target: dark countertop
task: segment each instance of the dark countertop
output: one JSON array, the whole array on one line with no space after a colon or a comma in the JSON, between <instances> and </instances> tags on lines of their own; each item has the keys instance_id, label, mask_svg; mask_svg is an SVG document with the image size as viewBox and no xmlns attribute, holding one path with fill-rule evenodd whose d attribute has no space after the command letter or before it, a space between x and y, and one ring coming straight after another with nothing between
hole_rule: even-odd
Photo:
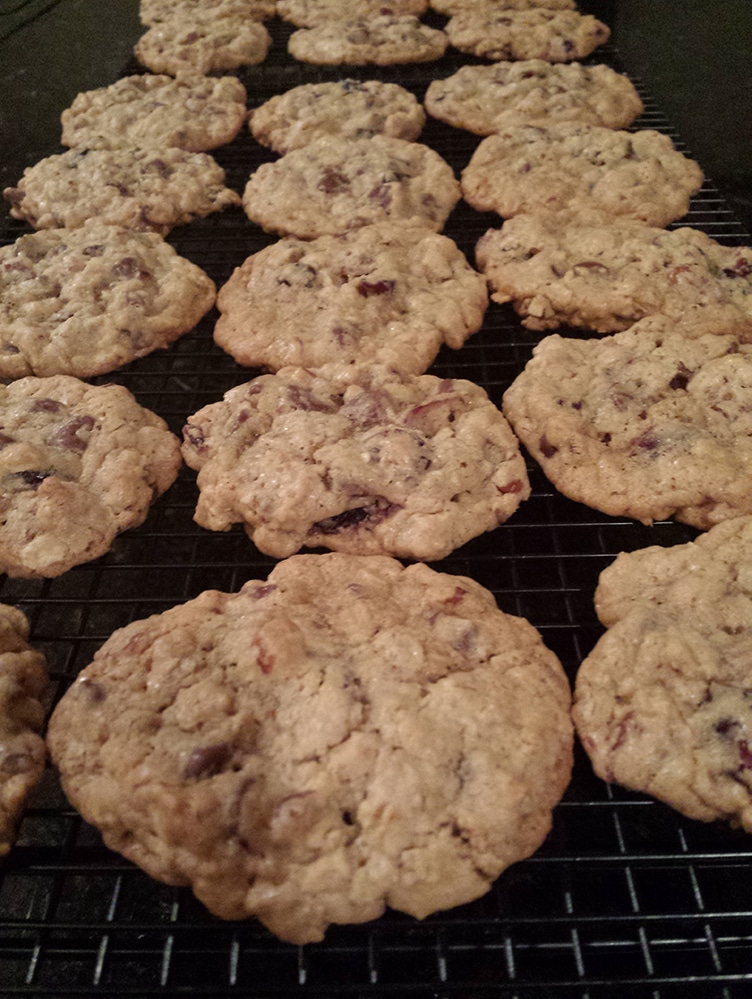
<instances>
[{"instance_id":1,"label":"dark countertop","mask_svg":"<svg viewBox=\"0 0 752 999\"><path fill-rule=\"evenodd\" d=\"M752 228L752 3L740 0L581 0L580 7L600 14L613 30L614 40L627 71L642 80L705 171L725 195L740 220ZM59 114L80 91L113 82L129 62L133 44L143 30L138 20L138 0L0 0L0 136L2 143L0 186L14 184L25 167L59 150Z\"/></svg>"}]
</instances>

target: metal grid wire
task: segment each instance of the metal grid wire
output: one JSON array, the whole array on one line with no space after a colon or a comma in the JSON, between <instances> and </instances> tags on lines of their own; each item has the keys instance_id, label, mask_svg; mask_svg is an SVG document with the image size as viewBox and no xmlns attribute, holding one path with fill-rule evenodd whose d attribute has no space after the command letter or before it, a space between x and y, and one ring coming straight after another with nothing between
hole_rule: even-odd
<instances>
[{"instance_id":1,"label":"metal grid wire","mask_svg":"<svg viewBox=\"0 0 752 999\"><path fill-rule=\"evenodd\" d=\"M402 997L460 999L479 997L590 999L619 996L625 999L739 999L750 994L752 975L752 845L749 838L724 826L690 822L657 802L601 783L579 749L573 781L555 815L554 829L539 853L505 872L488 895L472 904L419 921L391 912L371 925L331 928L324 943L299 948L279 942L256 922L229 923L213 918L186 890L161 885L104 847L99 836L66 803L53 772L48 771L20 826L18 843L0 869L0 996L107 996ZM258 553L241 529L214 534L194 524L195 475L184 468L177 482L156 504L144 525L118 538L109 554L53 580L0 580L0 600L20 606L30 618L33 643L49 656L52 705L114 629L214 588L235 591L249 578L264 578L275 561ZM697 532L669 521L649 527L600 514L559 495L531 462L532 496L506 525L467 544L435 568L471 576L494 592L501 609L527 617L561 659L570 678L601 633L591 601L598 574L620 550L690 541ZM188 415L256 373L242 369L211 341L214 313L174 345L97 381L119 381L179 432ZM459 351L443 350L431 371L480 383L495 401L525 364L538 337L522 328L510 308L491 305L483 329ZM221 284L246 256L273 241L236 210L182 227L169 240ZM338 72L293 64L283 52L287 29L275 22L275 45L267 64L241 74L255 104L302 81L339 77ZM707 181L683 221L726 243L741 245L750 239ZM216 154L237 191L267 153L245 134ZM422 138L459 170L468 161L477 139L430 120ZM394 79L422 94L432 74L450 75L463 60L455 54L432 66L354 72L350 75ZM500 220L459 205L445 229L469 255L479 235ZM642 93L647 108L634 127L658 128L684 147L648 94ZM0 233L6 243L27 229L9 221ZM608 45L597 57L619 68L618 52Z\"/></svg>"}]
</instances>

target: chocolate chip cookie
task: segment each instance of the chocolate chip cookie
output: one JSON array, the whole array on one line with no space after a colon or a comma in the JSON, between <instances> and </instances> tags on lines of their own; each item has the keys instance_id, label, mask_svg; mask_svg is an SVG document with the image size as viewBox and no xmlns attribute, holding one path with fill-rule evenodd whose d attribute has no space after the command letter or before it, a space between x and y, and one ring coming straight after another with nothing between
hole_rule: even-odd
<instances>
[{"instance_id":1,"label":"chocolate chip cookie","mask_svg":"<svg viewBox=\"0 0 752 999\"><path fill-rule=\"evenodd\" d=\"M289 37L288 52L299 61L323 65L387 65L438 60L446 50L449 40L444 32L425 25L416 16L384 14L379 16L353 18L346 21L330 21L311 28L301 28Z\"/></svg>"},{"instance_id":2,"label":"chocolate chip cookie","mask_svg":"<svg viewBox=\"0 0 752 999\"><path fill-rule=\"evenodd\" d=\"M419 16L428 9L428 0L277 0L277 15L299 27L314 27L334 21L351 20L357 18L370 18L386 15L410 15Z\"/></svg>"},{"instance_id":3,"label":"chocolate chip cookie","mask_svg":"<svg viewBox=\"0 0 752 999\"><path fill-rule=\"evenodd\" d=\"M181 463L179 443L161 418L140 406L125 388L117 385L91 386L71 376L61 375L46 378L28 377L0 387L0 570L14 576L33 578L57 576L74 566L104 554L120 532L143 522L153 499L167 489L174 480Z\"/></svg>"},{"instance_id":4,"label":"chocolate chip cookie","mask_svg":"<svg viewBox=\"0 0 752 999\"><path fill-rule=\"evenodd\" d=\"M264 20L274 17L276 10L276 0L140 0L139 10L141 22L148 26L155 25L179 17L189 24L194 19L210 15L218 17L239 16L249 20Z\"/></svg>"},{"instance_id":5,"label":"chocolate chip cookie","mask_svg":"<svg viewBox=\"0 0 752 999\"><path fill-rule=\"evenodd\" d=\"M277 565L266 581L249 580L237 594L207 591L192 601L116 631L64 696L49 722L48 745L69 799L110 845L160 880L189 886L208 908L223 919L256 916L277 935L296 944L320 940L329 924L375 920L387 906L419 917L478 898L506 867L537 850L551 827L551 813L569 781L572 745L570 694L562 668L530 623L499 611L491 593L469 578L438 573L421 563L406 568L386 556L362 557L334 554L294 556Z\"/></svg>"},{"instance_id":6,"label":"chocolate chip cookie","mask_svg":"<svg viewBox=\"0 0 752 999\"><path fill-rule=\"evenodd\" d=\"M541 59L551 62L567 62L586 57L610 38L609 27L591 15L585 15L573 10L555 10L539 8L523 9L505 9L489 8L482 6L466 9L452 16L445 26L445 31L451 45L465 53L495 61Z\"/></svg>"},{"instance_id":7,"label":"chocolate chip cookie","mask_svg":"<svg viewBox=\"0 0 752 999\"><path fill-rule=\"evenodd\" d=\"M271 45L271 36L263 24L241 15L218 17L212 12L201 17L193 17L189 20L179 13L154 25L139 39L134 48L134 55L139 62L154 73L175 75L185 73L206 74L211 72L232 70L242 66L257 65L265 60Z\"/></svg>"}]
</instances>

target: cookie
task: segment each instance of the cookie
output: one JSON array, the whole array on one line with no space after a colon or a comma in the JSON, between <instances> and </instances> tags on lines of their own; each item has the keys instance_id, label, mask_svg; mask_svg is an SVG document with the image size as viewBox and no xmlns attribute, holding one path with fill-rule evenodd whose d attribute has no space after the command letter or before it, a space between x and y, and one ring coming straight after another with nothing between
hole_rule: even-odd
<instances>
[{"instance_id":1,"label":"cookie","mask_svg":"<svg viewBox=\"0 0 752 999\"><path fill-rule=\"evenodd\" d=\"M419 16L428 10L428 0L278 0L277 12L280 17L299 27L314 27L334 21L349 20L357 18L370 18L386 15L410 15Z\"/></svg>"},{"instance_id":2,"label":"cookie","mask_svg":"<svg viewBox=\"0 0 752 999\"><path fill-rule=\"evenodd\" d=\"M554 10L576 10L575 0L430 0L429 5L431 9L450 17L463 12L476 11L482 8L489 11L499 12L503 10L523 10L543 8Z\"/></svg>"},{"instance_id":3,"label":"cookie","mask_svg":"<svg viewBox=\"0 0 752 999\"><path fill-rule=\"evenodd\" d=\"M185 74L178 79L165 75L142 74L125 77L108 86L80 93L61 115L63 145L91 149L111 149L147 146L174 147L195 152L207 151L230 142L238 133L246 120L246 93L244 87L235 76L215 77Z\"/></svg>"},{"instance_id":4,"label":"cookie","mask_svg":"<svg viewBox=\"0 0 752 999\"><path fill-rule=\"evenodd\" d=\"M167 489L174 480L181 463L179 443L161 418L140 406L125 388L117 385L91 386L71 376L61 375L46 378L26 377L0 388L0 571L26 578L54 577L107 551L118 533L143 522L153 499Z\"/></svg>"},{"instance_id":5,"label":"cookie","mask_svg":"<svg viewBox=\"0 0 752 999\"><path fill-rule=\"evenodd\" d=\"M628 330L602 339L566 339L554 334L544 339L534 350L534 356L504 395L504 412L520 438L553 484L567 496L613 516L628 516L647 523L670 516L703 530L721 521L752 512L752 411L748 403L752 386L752 345L732 333L689 335L674 322L661 316L642 320Z\"/></svg>"},{"instance_id":6,"label":"cookie","mask_svg":"<svg viewBox=\"0 0 752 999\"><path fill-rule=\"evenodd\" d=\"M279 937L295 943L318 941L330 923L358 923L374 919L388 906L419 917L478 898L505 868L539 848L551 826L551 812L569 781L572 745L569 687L559 662L527 621L500 612L491 593L472 580L380 556L362 557L334 554L294 556L276 566L266 581L249 580L236 595L208 590L194 600L118 630L102 647L55 708L47 743L70 801L115 849L163 882L190 885L203 904L223 919L256 916Z\"/></svg>"},{"instance_id":7,"label":"cookie","mask_svg":"<svg viewBox=\"0 0 752 999\"><path fill-rule=\"evenodd\" d=\"M137 231L152 231L164 236L174 227L241 203L239 194L225 186L225 172L207 153L192 153L174 148L146 148L126 149L74 149L44 159L25 170L16 187L3 190L4 197L10 204L12 217L28 221L36 229L77 228L91 220L125 227Z\"/></svg>"},{"instance_id":8,"label":"cookie","mask_svg":"<svg viewBox=\"0 0 752 999\"><path fill-rule=\"evenodd\" d=\"M259 143L280 153L300 148L317 139L328 137L359 139L382 135L412 141L419 137L425 122L425 111L414 95L394 82L346 80L304 84L271 98L249 114L249 129Z\"/></svg>"},{"instance_id":9,"label":"cookie","mask_svg":"<svg viewBox=\"0 0 752 999\"><path fill-rule=\"evenodd\" d=\"M205 74L216 71L225 71L248 65L257 65L264 61L271 45L271 36L263 24L240 15L217 17L212 13L201 18L193 17L188 21L181 13L155 24L139 39L134 48L134 54L138 62L156 74L176 74L186 73Z\"/></svg>"},{"instance_id":10,"label":"cookie","mask_svg":"<svg viewBox=\"0 0 752 999\"><path fill-rule=\"evenodd\" d=\"M390 223L376 223L339 236L325 236L309 242L287 237L249 257L220 290L217 303L221 314L214 331L215 341L242 365L276 370L289 364L315 368L331 362L381 364L406 373L422 374L434 360L443 343L456 350L481 326L488 301L485 281L469 264L452 240L423 228Z\"/></svg>"},{"instance_id":11,"label":"cookie","mask_svg":"<svg viewBox=\"0 0 752 999\"><path fill-rule=\"evenodd\" d=\"M276 11L276 0L140 0L140 17L142 24L150 26L172 20L178 16L187 23L208 16L224 17L229 16L259 21L272 18Z\"/></svg>"},{"instance_id":12,"label":"cookie","mask_svg":"<svg viewBox=\"0 0 752 999\"><path fill-rule=\"evenodd\" d=\"M608 630L582 664L577 679L574 715L579 734L596 772L602 779L653 795L691 818L707 821L723 819L752 833L752 690L749 667L749 631L752 618L752 517L744 516L720 524L694 542L672 548L653 547L620 556L603 574L595 598Z\"/></svg>"},{"instance_id":13,"label":"cookie","mask_svg":"<svg viewBox=\"0 0 752 999\"><path fill-rule=\"evenodd\" d=\"M89 377L109 372L132 360L166 346L194 327L214 303L216 289L210 278L194 264L181 256L159 236L152 233L137 233L115 226L93 223L75 230L51 229L20 237L15 244L0 249L0 378L65 374Z\"/></svg>"},{"instance_id":14,"label":"cookie","mask_svg":"<svg viewBox=\"0 0 752 999\"><path fill-rule=\"evenodd\" d=\"M621 331L643 317L655 314L700 321L707 328L714 315L722 332L732 323L736 333L752 339L752 248L722 246L703 232L686 227L668 231L623 218L601 223L583 222L574 214L555 215L521 215L506 221L500 230L489 230L476 245L476 260L488 278L495 302L512 302L525 327L535 330L553 329L563 324L605 332Z\"/></svg>"},{"instance_id":15,"label":"cookie","mask_svg":"<svg viewBox=\"0 0 752 999\"><path fill-rule=\"evenodd\" d=\"M44 709L40 700L47 686L45 657L28 645L29 627L27 618L19 609L0 603L0 855L6 855L13 844L19 819L30 793L42 777L46 758L45 742L39 734L44 720Z\"/></svg>"},{"instance_id":16,"label":"cookie","mask_svg":"<svg viewBox=\"0 0 752 999\"><path fill-rule=\"evenodd\" d=\"M243 206L249 218L267 231L293 235L308 239L327 234L336 234L382 221L394 221L440 231L460 196L460 187L451 168L439 154L423 144L384 136L375 136L368 139L321 138L288 153L276 161L262 164L251 176L243 195Z\"/></svg>"},{"instance_id":17,"label":"cookie","mask_svg":"<svg viewBox=\"0 0 752 999\"><path fill-rule=\"evenodd\" d=\"M624 216L661 227L686 214L691 196L697 193L704 179L698 164L675 149L669 137L654 130L630 132L574 123L556 123L546 126L512 126L481 141L461 176L462 193L466 201L480 211L496 211L505 218L525 213L542 213L570 209L577 212L599 213L601 218Z\"/></svg>"},{"instance_id":18,"label":"cookie","mask_svg":"<svg viewBox=\"0 0 752 999\"><path fill-rule=\"evenodd\" d=\"M586 57L609 39L610 33L608 26L591 15L584 15L572 10L530 9L490 9L481 7L464 10L450 18L444 29L451 45L464 53L496 61L541 59L550 62L568 62Z\"/></svg>"},{"instance_id":19,"label":"cookie","mask_svg":"<svg viewBox=\"0 0 752 999\"><path fill-rule=\"evenodd\" d=\"M291 35L288 42L288 52L298 61L323 65L388 65L432 61L440 58L447 48L448 40L444 32L425 25L416 16L387 14L371 17L363 17L342 21L327 22L312 28L301 28Z\"/></svg>"},{"instance_id":20,"label":"cookie","mask_svg":"<svg viewBox=\"0 0 752 999\"><path fill-rule=\"evenodd\" d=\"M584 66L576 62L564 64L534 59L514 62L464 66L447 79L431 81L423 100L430 116L483 136L505 130L509 126L528 124L548 124L555 121L571 121L617 129L626 128L643 110L642 102L630 79L602 64Z\"/></svg>"},{"instance_id":21,"label":"cookie","mask_svg":"<svg viewBox=\"0 0 752 999\"><path fill-rule=\"evenodd\" d=\"M227 393L221 402L211 404L189 418L184 431L183 458L198 473L199 499L194 519L209 530L226 530L240 522L260 551L282 559L304 548L322 547L359 555L385 554L427 562L443 558L469 540L505 522L531 493L524 462L510 427L483 390L472 382L424 375L403 375L372 365L355 367L339 364L314 372L301 368L285 368L275 375L264 375Z\"/></svg>"}]
</instances>

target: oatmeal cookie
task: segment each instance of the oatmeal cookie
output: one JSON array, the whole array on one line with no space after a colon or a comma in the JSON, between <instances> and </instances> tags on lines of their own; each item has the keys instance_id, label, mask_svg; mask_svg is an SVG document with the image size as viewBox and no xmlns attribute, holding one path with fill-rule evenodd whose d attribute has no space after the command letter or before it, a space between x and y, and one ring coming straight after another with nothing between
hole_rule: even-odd
<instances>
[{"instance_id":1,"label":"oatmeal cookie","mask_svg":"<svg viewBox=\"0 0 752 999\"><path fill-rule=\"evenodd\" d=\"M90 149L111 149L148 146L173 147L195 152L207 151L230 142L242 128L246 118L246 90L235 76L216 77L185 75L177 79L167 75L142 74L125 77L108 86L80 93L62 114L62 145Z\"/></svg>"},{"instance_id":2,"label":"oatmeal cookie","mask_svg":"<svg viewBox=\"0 0 752 999\"><path fill-rule=\"evenodd\" d=\"M296 59L303 62L325 65L387 65L438 60L444 53L449 42L444 32L425 25L414 15L385 15L355 18L345 21L327 22L312 28L301 28L290 36L287 50Z\"/></svg>"},{"instance_id":3,"label":"oatmeal cookie","mask_svg":"<svg viewBox=\"0 0 752 999\"><path fill-rule=\"evenodd\" d=\"M744 516L719 524L693 542L671 548L654 547L620 555L602 575L596 593L597 612L609 629L582 664L577 679L574 717L584 746L599 777L653 795L695 820L725 820L752 833L752 687L749 668L750 626L752 619L752 517Z\"/></svg>"},{"instance_id":4,"label":"oatmeal cookie","mask_svg":"<svg viewBox=\"0 0 752 999\"><path fill-rule=\"evenodd\" d=\"M576 0L430 0L429 5L431 9L450 17L460 13L482 9L491 12L500 12L506 10L525 10L543 8L554 10L576 10Z\"/></svg>"},{"instance_id":5,"label":"oatmeal cookie","mask_svg":"<svg viewBox=\"0 0 752 999\"><path fill-rule=\"evenodd\" d=\"M752 389L752 346L731 333L689 334L664 316L643 319L628 330L602 339L566 339L554 334L544 339L535 349L533 358L504 395L504 412L520 438L553 484L565 495L611 515L632 517L646 523L671 516L703 530L729 518L752 512L752 410L748 404Z\"/></svg>"},{"instance_id":6,"label":"oatmeal cookie","mask_svg":"<svg viewBox=\"0 0 752 999\"><path fill-rule=\"evenodd\" d=\"M583 15L576 11L535 8L527 9L502 9L481 7L464 10L451 17L444 28L450 44L464 53L496 61L542 59L551 62L567 62L584 58L609 39L611 33L609 27L591 15Z\"/></svg>"},{"instance_id":7,"label":"oatmeal cookie","mask_svg":"<svg viewBox=\"0 0 752 999\"><path fill-rule=\"evenodd\" d=\"M36 229L76 228L91 220L166 235L173 227L241 203L240 195L225 186L225 172L207 153L193 153L174 148L148 148L73 150L51 156L26 169L17 186L3 190L4 197L11 205L11 216L28 221Z\"/></svg>"},{"instance_id":8,"label":"oatmeal cookie","mask_svg":"<svg viewBox=\"0 0 752 999\"><path fill-rule=\"evenodd\" d=\"M489 301L484 279L469 264L452 240L424 228L388 223L376 223L339 236L325 236L309 242L287 237L248 258L220 290L217 302L221 315L215 327L215 341L241 364L274 370L290 364L314 368L336 360L346 363L375 362L409 373L422 373L433 362L443 342L456 350L480 327Z\"/></svg>"},{"instance_id":9,"label":"oatmeal cookie","mask_svg":"<svg viewBox=\"0 0 752 999\"><path fill-rule=\"evenodd\" d=\"M44 720L44 710L40 700L47 686L45 657L28 645L29 627L27 618L19 609L0 603L0 855L7 854L14 841L18 821L30 793L42 777L46 758L45 743L39 734Z\"/></svg>"},{"instance_id":10,"label":"oatmeal cookie","mask_svg":"<svg viewBox=\"0 0 752 999\"><path fill-rule=\"evenodd\" d=\"M505 868L538 849L550 829L552 812L570 779L572 743L569 686L558 660L527 621L500 612L491 593L469 578L439 573L420 563L406 567L385 556L361 557L336 554L294 556L277 565L266 581L249 580L237 594L206 591L194 600L116 631L58 704L49 726L48 745L69 799L109 845L162 881L191 886L198 898L222 919L256 916L275 934L296 944L321 940L329 923L359 923L379 917L387 906L419 917L478 898Z\"/></svg>"},{"instance_id":11,"label":"oatmeal cookie","mask_svg":"<svg viewBox=\"0 0 752 999\"><path fill-rule=\"evenodd\" d=\"M557 121L571 121L617 129L626 128L643 110L643 104L631 80L603 64L584 66L575 62L565 64L533 59L516 62L501 62L490 65L465 65L447 79L431 81L424 98L425 108L432 117L483 136L494 134L509 126L529 124L547 124Z\"/></svg>"},{"instance_id":12,"label":"oatmeal cookie","mask_svg":"<svg viewBox=\"0 0 752 999\"><path fill-rule=\"evenodd\" d=\"M407 225L420 225L439 232L460 197L460 187L451 168L441 156L426 145L381 135L366 139L321 138L288 153L275 162L264 163L252 174L243 194L243 206L249 218L267 231L293 235L308 239L327 234L336 234L382 221L398 221Z\"/></svg>"},{"instance_id":13,"label":"oatmeal cookie","mask_svg":"<svg viewBox=\"0 0 752 999\"><path fill-rule=\"evenodd\" d=\"M462 174L461 182L464 199L479 211L496 211L505 218L526 213L554 212L567 209L603 218L623 216L640 220L654 226L664 226L687 213L691 196L698 191L704 179L698 164L675 149L669 137L654 130L642 130L634 133L575 123L557 123L546 126L513 126L482 140Z\"/></svg>"},{"instance_id":14,"label":"oatmeal cookie","mask_svg":"<svg viewBox=\"0 0 752 999\"><path fill-rule=\"evenodd\" d=\"M107 551L118 533L143 522L153 499L167 489L174 480L181 463L179 443L161 418L140 406L124 387L116 385L92 386L68 375L43 378L25 377L0 388L0 570L14 576L33 578L58 576L75 565L95 558Z\"/></svg>"},{"instance_id":15,"label":"oatmeal cookie","mask_svg":"<svg viewBox=\"0 0 752 999\"><path fill-rule=\"evenodd\" d=\"M181 256L159 236L152 233L139 233L113 226L93 223L74 230L51 229L20 237L15 244L0 249L0 378L69 374L86 377L103 374L165 346L193 328L214 303L216 290L213 282L201 269Z\"/></svg>"},{"instance_id":16,"label":"oatmeal cookie","mask_svg":"<svg viewBox=\"0 0 752 999\"><path fill-rule=\"evenodd\" d=\"M282 154L302 147L317 139L326 137L360 139L381 135L412 141L419 137L425 122L425 111L414 95L394 82L346 80L304 84L271 98L249 114L249 129L259 143Z\"/></svg>"},{"instance_id":17,"label":"oatmeal cookie","mask_svg":"<svg viewBox=\"0 0 752 999\"><path fill-rule=\"evenodd\" d=\"M275 14L277 5L276 0L140 0L140 17L142 24L150 26L181 17L186 23L208 16L224 17L229 16L259 21L272 18Z\"/></svg>"},{"instance_id":18,"label":"oatmeal cookie","mask_svg":"<svg viewBox=\"0 0 752 999\"><path fill-rule=\"evenodd\" d=\"M219 17L211 13L203 17L186 20L182 14L178 14L151 27L135 44L134 53L138 62L156 74L205 74L216 71L225 71L248 65L256 65L264 61L271 45L271 36L263 24L240 15Z\"/></svg>"},{"instance_id":19,"label":"oatmeal cookie","mask_svg":"<svg viewBox=\"0 0 752 999\"><path fill-rule=\"evenodd\" d=\"M472 538L505 522L531 493L523 457L507 421L480 387L466 380L441 379L430 375L401 375L376 366L329 365L316 372L288 367L232 389L224 398L190 417L184 431L183 458L197 471L200 496L194 519L210 530L225 530L240 522L259 550L281 559L303 548L323 547L360 555L386 554L428 562L443 558Z\"/></svg>"},{"instance_id":20,"label":"oatmeal cookie","mask_svg":"<svg viewBox=\"0 0 752 999\"><path fill-rule=\"evenodd\" d=\"M419 16L428 10L428 0L277 0L277 12L280 17L299 27L310 28L336 21L349 20L357 18L370 18L386 15L398 16L409 15Z\"/></svg>"},{"instance_id":21,"label":"oatmeal cookie","mask_svg":"<svg viewBox=\"0 0 752 999\"><path fill-rule=\"evenodd\" d=\"M722 246L703 232L686 227L668 231L623 218L601 223L582 222L575 213L556 215L520 215L506 221L500 230L489 230L476 245L476 260L489 279L495 302L512 301L526 328L537 330L553 329L563 324L604 332L620 331L647 315L662 314L674 319L695 320L707 327L714 315L722 332L732 323L736 333L752 340L752 248Z\"/></svg>"}]
</instances>

